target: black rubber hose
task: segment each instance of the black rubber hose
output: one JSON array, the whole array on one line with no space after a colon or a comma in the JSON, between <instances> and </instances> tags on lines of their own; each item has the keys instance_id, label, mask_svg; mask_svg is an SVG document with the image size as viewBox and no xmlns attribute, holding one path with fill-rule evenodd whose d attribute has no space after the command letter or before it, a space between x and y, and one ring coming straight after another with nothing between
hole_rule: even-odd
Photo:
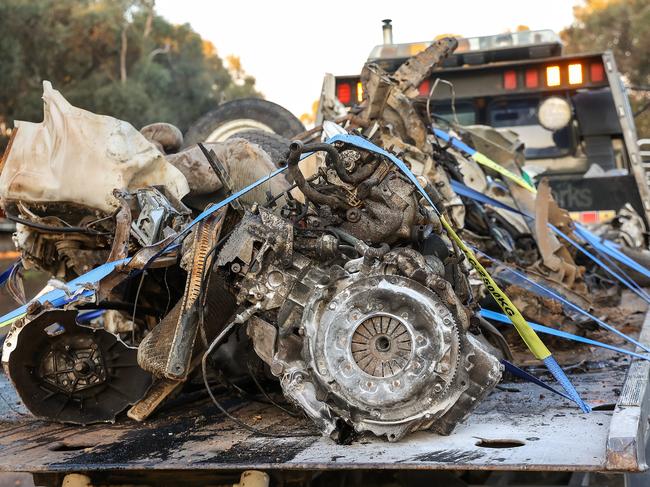
<instances>
[{"instance_id":1,"label":"black rubber hose","mask_svg":"<svg viewBox=\"0 0 650 487\"><path fill-rule=\"evenodd\" d=\"M310 185L305 179L298 165L302 153L322 150L327 152L328 156L332 150L335 153L338 161L338 153L334 147L328 144L313 144L305 145L300 141L297 140L292 142L289 148L289 154L287 159L289 175L308 200L322 205L326 205L332 208L347 210L349 205L335 196L321 193Z\"/></svg>"}]
</instances>

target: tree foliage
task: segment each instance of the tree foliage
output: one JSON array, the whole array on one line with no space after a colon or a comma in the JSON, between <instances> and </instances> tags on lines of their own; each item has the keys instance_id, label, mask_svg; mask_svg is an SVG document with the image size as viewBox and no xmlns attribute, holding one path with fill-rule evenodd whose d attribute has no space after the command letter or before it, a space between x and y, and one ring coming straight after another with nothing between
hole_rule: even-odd
<instances>
[{"instance_id":1,"label":"tree foliage","mask_svg":"<svg viewBox=\"0 0 650 487\"><path fill-rule=\"evenodd\" d=\"M633 89L630 96L634 110L639 110L649 102L647 88L650 83L650 0L586 0L583 4L574 8L575 22L563 31L561 35L569 53L589 52L611 50L614 54L619 69L624 75ZM650 111L646 111L636 119L639 136L650 137Z\"/></svg>"},{"instance_id":2,"label":"tree foliage","mask_svg":"<svg viewBox=\"0 0 650 487\"><path fill-rule=\"evenodd\" d=\"M255 78L245 75L240 64L237 79L233 79L212 44L204 40L188 25L173 25L155 13L153 0L1 0L0 8L0 127L11 128L15 119L35 121L42 120L41 82L47 79L74 105L99 113L111 115L128 121L137 127L156 121L166 121L176 125L184 131L192 122L222 101L245 96L261 96L255 89Z\"/></svg>"}]
</instances>

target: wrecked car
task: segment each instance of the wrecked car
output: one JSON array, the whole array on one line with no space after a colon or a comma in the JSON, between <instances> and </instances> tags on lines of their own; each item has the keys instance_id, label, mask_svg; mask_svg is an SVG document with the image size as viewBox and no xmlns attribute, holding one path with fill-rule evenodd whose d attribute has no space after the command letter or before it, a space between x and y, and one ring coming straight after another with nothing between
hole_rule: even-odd
<instances>
[{"instance_id":1,"label":"wrecked car","mask_svg":"<svg viewBox=\"0 0 650 487\"><path fill-rule=\"evenodd\" d=\"M454 38L439 40L389 76L373 64L363 68L364 102L359 111L304 134L273 155L264 150L265 142L251 143L244 136L185 148L173 127L160 125L137 131L127 123L74 108L46 82L45 119L41 124L18 123L0 173L0 199L7 216L17 223L15 241L24 265L42 269L57 277L38 297L5 316L1 325L11 327L3 344L2 364L25 405L39 418L82 424L112 420L126 408L130 417L141 421L185 385L202 382L218 409L230 414L211 390L216 382L240 391L251 381L262 390L278 384L287 402L311 420L322 434L344 444L363 431L395 441L418 429L450 434L500 382L504 366L515 372L510 345L501 332L482 316L482 304L503 310L532 352L564 386L567 397L589 411L553 357L497 282L515 285L488 257L492 254L526 269L561 295L587 293L586 270L574 261L575 252L548 230L550 224L573 236L573 226L542 183L537 190L520 182L517 150L506 151L493 133L466 130L463 143L492 138L481 150L490 155L491 170L484 170L453 134L444 141L412 103L418 84L458 45ZM459 195L466 187L490 196L487 209ZM523 216L506 217L498 203L507 207L523 202ZM498 188L494 178L511 173ZM109 175L94 186L96 173Z\"/></svg>"}]
</instances>

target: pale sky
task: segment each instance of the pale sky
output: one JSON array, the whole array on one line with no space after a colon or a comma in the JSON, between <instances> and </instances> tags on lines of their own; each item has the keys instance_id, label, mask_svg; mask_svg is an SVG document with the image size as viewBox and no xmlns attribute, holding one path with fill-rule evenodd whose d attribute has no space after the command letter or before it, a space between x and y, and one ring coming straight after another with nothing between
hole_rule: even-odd
<instances>
[{"instance_id":1,"label":"pale sky","mask_svg":"<svg viewBox=\"0 0 650 487\"><path fill-rule=\"evenodd\" d=\"M329 0L316 2L277 0L241 0L226 2L212 0L156 0L157 12L174 24L189 23L201 36L214 44L222 58L232 53L240 57L243 68L257 79L257 86L267 99L280 104L298 116L311 110L311 105L319 96L324 72L342 75L358 73L372 48L382 42L381 19L393 19L394 42L413 42L429 40L439 34L450 33L465 36L489 35L515 29L522 24L534 29L551 29L557 32L572 22L574 0L451 0L441 1L391 0L357 1Z\"/></svg>"}]
</instances>

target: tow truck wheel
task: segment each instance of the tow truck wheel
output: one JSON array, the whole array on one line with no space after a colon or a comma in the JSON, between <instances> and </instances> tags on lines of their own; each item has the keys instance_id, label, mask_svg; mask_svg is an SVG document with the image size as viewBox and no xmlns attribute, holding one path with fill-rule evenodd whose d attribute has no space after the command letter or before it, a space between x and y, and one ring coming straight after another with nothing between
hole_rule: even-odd
<instances>
[{"instance_id":1,"label":"tow truck wheel","mask_svg":"<svg viewBox=\"0 0 650 487\"><path fill-rule=\"evenodd\" d=\"M286 165L287 157L291 140L273 133L270 133L257 130L251 130L236 134L236 137L244 139L251 143L256 145L267 153L276 167L280 167Z\"/></svg>"},{"instance_id":2,"label":"tow truck wheel","mask_svg":"<svg viewBox=\"0 0 650 487\"><path fill-rule=\"evenodd\" d=\"M188 147L199 142L221 142L241 132L255 130L275 134L288 138L304 131L305 127L294 115L284 108L270 101L253 98L247 98L231 101L223 104L206 114L190 127L185 136L184 146Z\"/></svg>"}]
</instances>

